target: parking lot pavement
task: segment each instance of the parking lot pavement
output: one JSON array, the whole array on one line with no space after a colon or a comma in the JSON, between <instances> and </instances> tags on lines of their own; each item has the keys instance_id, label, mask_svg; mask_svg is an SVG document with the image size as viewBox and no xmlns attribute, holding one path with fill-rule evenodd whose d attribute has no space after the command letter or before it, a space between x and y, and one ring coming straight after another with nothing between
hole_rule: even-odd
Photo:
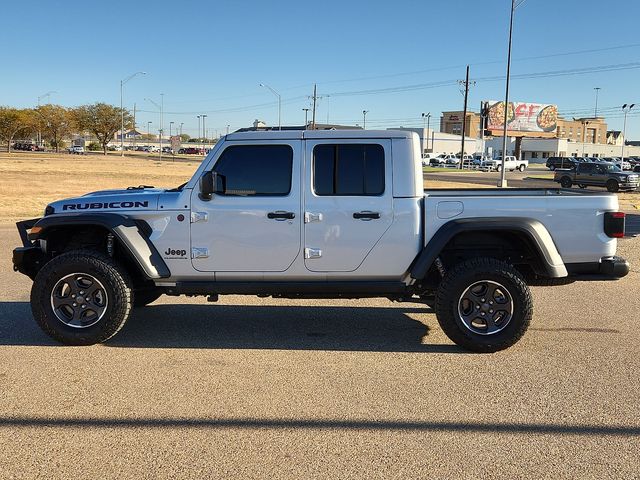
<instances>
[{"instance_id":1,"label":"parking lot pavement","mask_svg":"<svg viewBox=\"0 0 640 480\"><path fill-rule=\"evenodd\" d=\"M65 347L55 344L36 327L28 307L29 279L10 270L10 249L19 242L13 229L0 227L0 388L0 478L17 478L411 478L638 478L640 467L640 360L638 355L640 307L640 239L624 239L620 253L631 260L634 270L622 281L582 283L550 288L534 288L535 312L531 328L519 345L492 355L469 354L452 345L442 333L431 310L420 304L400 304L378 299L353 301L294 301L232 296L210 305L202 299L164 298L136 312L122 331L107 344L89 347Z\"/></svg>"}]
</instances>

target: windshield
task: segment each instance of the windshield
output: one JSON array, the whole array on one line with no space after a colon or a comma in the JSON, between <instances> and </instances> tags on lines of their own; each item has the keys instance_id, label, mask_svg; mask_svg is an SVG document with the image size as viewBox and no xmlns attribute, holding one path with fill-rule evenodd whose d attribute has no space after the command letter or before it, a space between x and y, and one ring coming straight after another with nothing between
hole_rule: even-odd
<instances>
[{"instance_id":1,"label":"windshield","mask_svg":"<svg viewBox=\"0 0 640 480\"><path fill-rule=\"evenodd\" d=\"M603 169L603 172L612 173L622 173L622 171L620 167L616 165L610 164L612 165L604 165L600 167Z\"/></svg>"}]
</instances>

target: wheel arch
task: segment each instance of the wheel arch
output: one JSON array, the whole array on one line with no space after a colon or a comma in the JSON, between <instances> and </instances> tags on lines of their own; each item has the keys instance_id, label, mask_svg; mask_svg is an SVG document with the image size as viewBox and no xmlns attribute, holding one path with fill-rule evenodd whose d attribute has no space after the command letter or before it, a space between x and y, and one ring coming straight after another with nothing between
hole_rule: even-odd
<instances>
[{"instance_id":1,"label":"wheel arch","mask_svg":"<svg viewBox=\"0 0 640 480\"><path fill-rule=\"evenodd\" d=\"M89 241L102 241L110 232L119 245L124 251L126 256L136 268L139 274L145 279L150 280L169 277L170 271L159 253L149 238L152 229L146 222L134 219L126 215L111 213L96 213L94 214L48 216L39 220L33 227L40 227L39 231L29 234L29 240L44 240L48 243L66 241L80 234ZM46 249L50 250L48 244Z\"/></svg>"},{"instance_id":2,"label":"wheel arch","mask_svg":"<svg viewBox=\"0 0 640 480\"><path fill-rule=\"evenodd\" d=\"M497 247L511 246L515 251L519 250L532 255L533 259L529 264L536 274L550 278L559 278L566 277L568 273L551 235L543 224L536 219L517 217L505 217L501 218L477 218L452 220L443 225L435 234L417 257L410 269L411 277L417 280L423 280L433 267L437 258L455 248L462 238L462 245L468 245L475 240L486 242L487 239L495 240ZM473 250L472 255L482 255Z\"/></svg>"}]
</instances>

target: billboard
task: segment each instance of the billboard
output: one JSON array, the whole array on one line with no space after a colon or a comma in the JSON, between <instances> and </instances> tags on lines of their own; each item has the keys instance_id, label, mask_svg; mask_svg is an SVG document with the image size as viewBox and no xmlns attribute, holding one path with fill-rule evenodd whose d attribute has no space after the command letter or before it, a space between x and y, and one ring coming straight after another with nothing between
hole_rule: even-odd
<instances>
[{"instance_id":1,"label":"billboard","mask_svg":"<svg viewBox=\"0 0 640 480\"><path fill-rule=\"evenodd\" d=\"M507 112L507 128L508 132L515 132L546 133L555 132L557 127L558 113L557 105L522 102L509 102ZM505 105L504 101L488 101L487 122L487 130L497 131L493 133L498 133L503 130L504 125Z\"/></svg>"}]
</instances>

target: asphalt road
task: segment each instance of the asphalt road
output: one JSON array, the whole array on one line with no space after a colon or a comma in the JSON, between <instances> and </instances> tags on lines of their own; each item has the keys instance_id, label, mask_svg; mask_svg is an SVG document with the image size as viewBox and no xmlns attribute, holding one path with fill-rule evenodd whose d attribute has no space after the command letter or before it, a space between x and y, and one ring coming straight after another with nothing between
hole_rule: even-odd
<instances>
[{"instance_id":1,"label":"asphalt road","mask_svg":"<svg viewBox=\"0 0 640 480\"><path fill-rule=\"evenodd\" d=\"M520 343L506 351L490 355L469 354L452 345L442 333L432 312L420 304L398 304L383 300L341 301L290 301L231 296L214 305L201 299L167 298L137 312L121 332L105 345L72 348L56 345L35 326L28 305L30 280L11 271L9 250L19 242L13 229L0 228L0 423L0 478L551 478L640 478L640 360L638 355L640 308L640 239L622 240L621 253L633 261L633 272L622 281L585 283L549 288L534 288L535 313L531 328Z\"/></svg>"}]
</instances>

